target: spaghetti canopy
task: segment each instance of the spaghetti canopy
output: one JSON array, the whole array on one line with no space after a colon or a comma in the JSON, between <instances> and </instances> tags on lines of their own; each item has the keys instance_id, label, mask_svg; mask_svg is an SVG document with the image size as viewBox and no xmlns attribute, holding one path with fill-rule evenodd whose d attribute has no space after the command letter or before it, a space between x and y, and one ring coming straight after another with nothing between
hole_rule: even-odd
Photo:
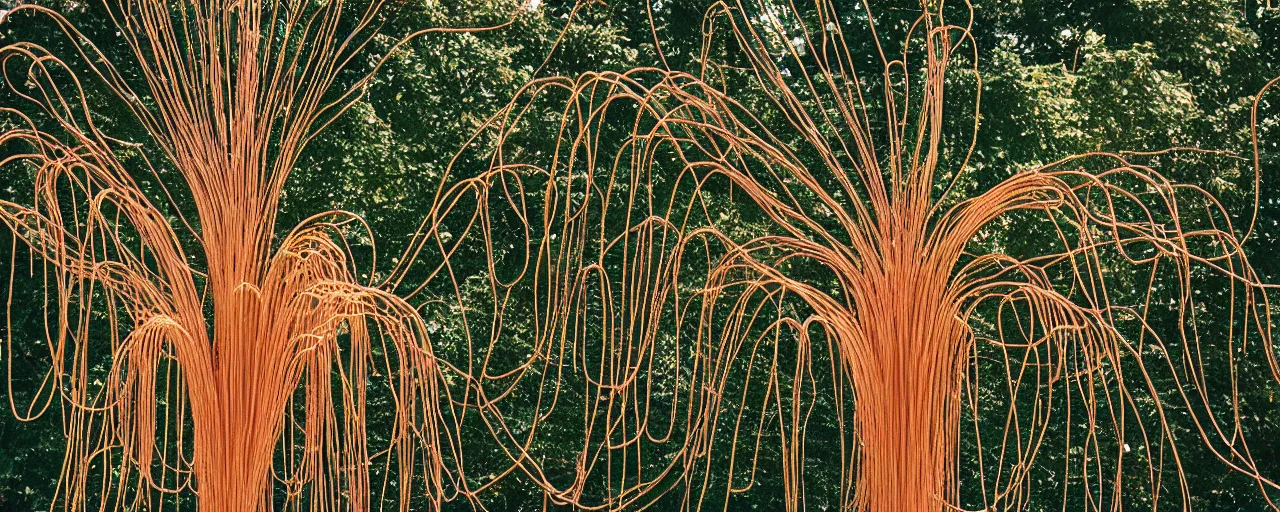
<instances>
[{"instance_id":1,"label":"spaghetti canopy","mask_svg":"<svg viewBox=\"0 0 1280 512\"><path fill-rule=\"evenodd\" d=\"M696 73L657 68L536 80L488 124L479 145L460 153L454 163L487 160L487 172L459 176L444 187L404 261L424 262L425 283L408 296L424 303L424 315L459 335L455 349L439 351L456 383L451 394L469 409L447 428L464 433L456 473L489 476L468 481L471 494L526 480L538 485L545 500L585 509L734 508L734 495L752 491L776 494L789 510L826 507L870 511L1024 510L1035 491L1069 509L1120 510L1128 504L1192 506L1183 453L1201 448L1275 497L1277 482L1251 454L1237 388L1243 361L1279 381L1268 297L1244 250L1257 210L1242 224L1201 186L1176 183L1142 162L1223 156L1200 150L1079 155L1021 171L983 188L971 177L981 86L967 8L927 1L919 18L905 24L898 51L867 3L853 20L840 16L837 1L719 3L707 13ZM1014 245L990 241L1003 228L1037 233ZM529 140L556 140L555 151L529 151ZM946 95L955 82L970 84L969 94Z\"/></svg>"},{"instance_id":2,"label":"spaghetti canopy","mask_svg":"<svg viewBox=\"0 0 1280 512\"><path fill-rule=\"evenodd\" d=\"M456 157L417 233L384 282L362 281L346 239L365 224L347 212L324 212L278 236L275 218L283 185L308 141L361 95L373 71L349 73L378 32L380 0L361 10L343 2L142 1L107 4L142 76L135 84L56 12L24 5L6 16L46 15L74 41L80 62L151 137L144 147L111 138L95 120L88 90L67 63L37 45L19 42L0 49L5 86L22 104L0 110L15 127L0 135L7 164L35 170L34 204L0 203L0 219L47 265L49 378L13 411L27 421L61 404L68 443L58 498L66 508L159 508L193 495L206 511L370 509L377 503L490 506L496 493L585 510L733 508L740 493L772 493L790 510L827 507L867 511L1022 510L1042 481L1058 482L1063 507L1120 510L1135 496L1190 507L1183 452L1203 448L1271 496L1279 486L1250 452L1237 386L1246 360L1280 381L1266 290L1244 252L1257 212L1243 225L1203 188L1173 182L1143 162L1180 155L1091 153L1024 170L982 189L970 177L979 96L947 95L953 76L981 85L967 7L926 2L895 50L866 3L859 23L840 17L835 3L717 2L704 19L701 55L692 74L667 67L668 45L652 30L663 67L539 79L527 85ZM390 396L389 432L371 433L372 393ZM1043 234L1015 246L991 242L993 233L1013 226ZM104 350L111 357L106 371L92 368Z\"/></svg>"}]
</instances>

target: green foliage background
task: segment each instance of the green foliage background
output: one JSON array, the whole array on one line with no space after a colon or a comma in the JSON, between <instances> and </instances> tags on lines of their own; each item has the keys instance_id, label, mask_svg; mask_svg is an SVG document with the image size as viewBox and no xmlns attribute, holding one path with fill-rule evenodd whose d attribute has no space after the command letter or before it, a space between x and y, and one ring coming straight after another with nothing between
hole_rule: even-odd
<instances>
[{"instance_id":1,"label":"green foliage background","mask_svg":"<svg viewBox=\"0 0 1280 512\"><path fill-rule=\"evenodd\" d=\"M1253 204L1249 112L1254 94L1280 71L1280 11L1265 10L1252 0L976 0L974 33L983 83L982 125L967 187L978 191L1021 169L1073 154L1097 150L1151 151L1180 145L1226 150L1247 158L1167 156L1148 162L1177 180L1203 185L1246 219ZM287 188L280 225L283 230L315 212L337 208L363 215L376 235L380 270L386 270L429 209L450 159L484 121L507 103L520 86L535 78L660 64L643 0L617 0L585 6L570 20L571 2L548 0L518 14L513 26L493 33L423 36L392 57L361 101L310 146ZM38 420L21 424L7 411L0 415L0 510L43 509L54 494L61 465L61 417L56 405ZM0 292L12 298L13 329L0 331L0 343L13 343L12 377L15 396L0 388L0 402L24 404L24 394L44 379L40 265L19 260L14 284L0 283ZM1264 98L1260 123L1263 174L1259 231L1249 245L1257 268L1267 282L1280 282L1280 151L1278 94ZM500 23L520 6L505 0L411 0L391 3L384 37L367 58L379 58L398 35L425 26L476 26ZM1266 506L1253 482L1232 473L1188 439L1185 464L1193 495L1192 510L1261 510ZM651 4L664 56L672 67L693 71L706 2L699 0L653 0ZM1258 379L1242 386L1253 456L1275 476L1280 468L1280 410L1276 383ZM95 2L42 2L61 9L127 71L129 56ZM69 56L69 47L42 22L19 19L0 24L0 45L30 39ZM497 510L539 507L541 497L514 479L484 497ZM29 169L0 167L0 197L19 201L31 197ZM914 18L914 1L872 2L889 35L894 24ZM733 508L777 509L780 487L765 482ZM1045 476L1030 510L1055 510L1063 506L1058 484ZM1009 247L1037 243L1038 233L1008 228L983 243ZM98 115L125 140L142 137L104 100ZM550 137L521 139L523 152L552 151L556 142ZM958 97L972 91L976 83L959 75L953 85ZM750 106L764 101L746 86L738 99ZM857 21L866 14L851 1L842 15ZM367 262L374 246L365 238L354 249ZM441 314L426 321L444 328L450 319ZM0 230L0 247L7 251L13 239ZM476 163L462 162L457 172L477 171ZM0 106L13 100L0 94Z\"/></svg>"}]
</instances>

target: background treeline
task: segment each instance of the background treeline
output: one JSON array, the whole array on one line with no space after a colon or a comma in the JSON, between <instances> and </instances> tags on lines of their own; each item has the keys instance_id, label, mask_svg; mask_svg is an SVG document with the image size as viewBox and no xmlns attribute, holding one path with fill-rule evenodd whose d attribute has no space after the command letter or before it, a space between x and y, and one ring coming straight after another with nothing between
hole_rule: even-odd
<instances>
[{"instance_id":1,"label":"background treeline","mask_svg":"<svg viewBox=\"0 0 1280 512\"><path fill-rule=\"evenodd\" d=\"M1245 221L1253 206L1253 169L1250 127L1252 98L1268 80L1280 74L1280 13L1250 0L987 0L975 2L973 30L982 80L981 125L971 172L961 186L979 191L1016 171L1073 154L1099 150L1153 151L1181 145L1224 150L1239 156L1183 154L1142 159L1177 180L1205 186ZM368 269L374 239L355 239L353 249L369 272L386 271L433 204L442 182L483 169L483 159L459 160L448 180L443 173L465 143L481 147L494 141L472 137L484 121L508 103L519 88L534 78L663 64L697 73L704 13L710 2L687 0L616 1L583 5L549 0L525 4L510 28L467 35L434 34L418 39L392 57L359 103L311 144L286 190L280 226L286 228L317 212L340 208L363 216L377 239L378 268ZM60 414L56 403L35 422L17 422L9 412L0 415L0 511L46 508L62 471ZM40 266L20 253L14 283L0 283L12 322L0 334L12 384L0 392L25 414L30 390L39 388L45 375L44 315ZM1254 481L1230 473L1199 445L1189 420L1175 417L1170 420L1182 439L1193 510L1262 510L1265 506ZM401 34L426 26L483 26L504 22L520 5L498 0L407 0L388 9L382 44L364 57L373 61ZM1259 119L1263 175L1258 230L1250 244L1256 268L1268 283L1280 278L1280 176L1275 175L1280 116ZM1280 470L1280 403L1260 357L1243 362L1240 400L1255 461ZM96 2L42 2L62 11L128 73L130 56ZM72 48L49 24L24 19L0 24L0 43L33 40L72 60ZM515 477L488 491L483 500L497 510L541 507L541 495ZM885 38L895 38L918 13L915 1L890 1L874 5ZM1053 235L1009 227L986 234L980 243L990 249L1040 244ZM0 167L0 197L21 202L31 199L30 169ZM1060 480L1047 471L1033 486L1032 511L1063 508ZM732 508L777 509L782 485L763 479ZM143 141L125 113L102 101L99 121L121 139ZM957 73L952 88L957 104L956 126L970 122L967 102L976 84L970 75ZM450 339L448 313L424 308L430 328L440 329L440 352L460 349L460 338ZM557 141L549 135L519 138L521 152L554 152ZM748 107L767 103L744 79L736 97ZM711 45L712 57L733 63L734 47ZM866 19L862 6L850 1L841 14L851 20ZM1226 353L1204 353L1206 368L1222 367ZM814 489L840 485L812 475L805 484ZM961 460L961 478L977 479L972 461ZM497 248L520 235L497 228ZM1264 98L1262 113L1277 114L1273 97ZM11 234L0 229L0 248L11 248ZM501 465L505 456L496 450L488 456ZM650 15L662 48L655 48ZM1073 502L1065 507L1074 511L1090 504ZM11 106L13 98L0 96L0 106ZM519 346L502 353L519 358ZM1129 506L1143 508L1140 495ZM1146 286L1137 275L1132 287ZM1165 496L1168 507L1181 502ZM854 29L850 37L869 37Z\"/></svg>"}]
</instances>

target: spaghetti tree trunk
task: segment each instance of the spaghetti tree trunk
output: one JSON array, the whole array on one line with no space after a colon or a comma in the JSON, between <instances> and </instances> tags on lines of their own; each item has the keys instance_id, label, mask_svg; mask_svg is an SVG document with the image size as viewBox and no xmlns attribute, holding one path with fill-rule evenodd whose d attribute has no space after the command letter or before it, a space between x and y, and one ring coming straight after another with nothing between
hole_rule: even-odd
<instances>
[{"instance_id":1,"label":"spaghetti tree trunk","mask_svg":"<svg viewBox=\"0 0 1280 512\"><path fill-rule=\"evenodd\" d=\"M860 452L856 499L862 510L872 512L898 511L911 512L939 511L943 504L954 502L954 471L958 437L959 372L967 336L952 306L947 303L946 274L930 268L911 251L890 251L878 274L868 281L874 285L859 304L862 339L842 340L859 404L856 422Z\"/></svg>"},{"instance_id":2,"label":"spaghetti tree trunk","mask_svg":"<svg viewBox=\"0 0 1280 512\"><path fill-rule=\"evenodd\" d=\"M197 455L195 470L203 511L262 510L259 506L269 490L269 475L274 442L278 435L276 424L284 411L281 384L291 382L287 370L274 366L277 347L265 346L258 340L273 339L269 332L273 320L263 307L262 295L264 267L267 257L262 248L265 232L257 209L271 200L261 196L261 191L250 188L241 201L213 205L211 217L227 219L210 227L206 235L211 246L225 249L207 251L210 265L210 290L214 312L212 317L215 352L211 370L214 395L208 399L208 414L215 417L196 424L195 445ZM230 162L228 178L252 184L256 178L254 169Z\"/></svg>"},{"instance_id":3,"label":"spaghetti tree trunk","mask_svg":"<svg viewBox=\"0 0 1280 512\"><path fill-rule=\"evenodd\" d=\"M279 434L275 424L285 410L250 401L249 397L278 395L280 391L259 381L258 375L275 373L263 363L266 359L260 354L253 354L252 340L257 339L252 333L232 333L218 339L223 348L248 352L247 356L239 359L226 358L213 373L219 395L211 401L217 405L210 412L216 417L197 426L195 471L199 485L201 509L210 511L253 510L269 510L263 501L271 489L270 474L274 443ZM242 310L243 316L259 316ZM245 298L244 303L251 305L256 302Z\"/></svg>"}]
</instances>

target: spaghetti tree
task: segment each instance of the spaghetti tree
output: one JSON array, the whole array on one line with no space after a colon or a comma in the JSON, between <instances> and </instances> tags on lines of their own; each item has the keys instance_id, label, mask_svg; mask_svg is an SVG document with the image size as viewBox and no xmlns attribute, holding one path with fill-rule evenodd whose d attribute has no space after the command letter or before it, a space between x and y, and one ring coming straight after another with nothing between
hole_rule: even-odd
<instances>
[{"instance_id":1,"label":"spaghetti tree","mask_svg":"<svg viewBox=\"0 0 1280 512\"><path fill-rule=\"evenodd\" d=\"M950 78L980 83L968 28L928 10L906 30L899 54L877 40L875 17L865 16L872 42L852 46L833 1L800 7L766 3L715 7L706 17L700 74L650 68L535 81L486 126L488 141L461 152L457 161L488 160L488 171L446 184L404 262L425 262L423 285L411 293L431 323L441 323L459 338L438 348L453 403L466 408L445 429L460 432L455 481L469 497L500 486L512 473L535 483L546 500L587 509L696 506L732 509L732 496L755 488L776 489L789 510L825 505L866 511L1025 510L1032 483L1058 480L1063 508L1120 509L1138 498L1190 506L1182 455L1190 443L1204 446L1225 465L1255 480L1266 496L1278 487L1249 452L1236 386L1239 361L1262 358L1272 377L1278 377L1266 291L1242 250L1251 233L1200 186L1174 183L1142 161L1176 154L1084 154L1020 172L974 194L964 182L978 122L977 99L945 96ZM1008 225L1039 232L1041 244L1015 251L981 240ZM1230 316L1212 321L1201 301L1216 296ZM1224 351L1229 367L1206 369L1201 354ZM555 135L555 152L527 150L530 141ZM1175 413L1194 429L1177 435ZM753 104L734 99L738 90L752 92ZM558 106L561 116L547 121L545 106ZM961 464L978 478L963 482Z\"/></svg>"},{"instance_id":2,"label":"spaghetti tree","mask_svg":"<svg viewBox=\"0 0 1280 512\"><path fill-rule=\"evenodd\" d=\"M363 224L349 213L334 211L313 216L281 237L275 222L282 188L307 141L360 97L371 75L353 65L378 34L382 0L358 8L341 2L144 1L104 3L134 62L120 69L58 13L27 4L5 14L10 24L49 18L71 41L78 58L67 62L38 45L20 41L0 49L6 92L18 101L1 109L9 128L0 138L7 166L27 166L35 175L34 205L0 202L0 219L46 263L47 295L53 307L46 327L52 367L28 406L14 411L30 420L61 401L68 446L57 498L66 508L156 508L194 493L202 510L241 511L286 506L311 510L368 508L376 492L399 495L403 504L414 487L439 496L438 373L418 314L400 298L360 279L346 239ZM371 446L366 430L366 398L381 366L396 414L382 446ZM142 145L111 138L90 105L105 92L150 136ZM105 350L110 352L107 372L93 369ZM391 481L370 482L379 466Z\"/></svg>"}]
</instances>

